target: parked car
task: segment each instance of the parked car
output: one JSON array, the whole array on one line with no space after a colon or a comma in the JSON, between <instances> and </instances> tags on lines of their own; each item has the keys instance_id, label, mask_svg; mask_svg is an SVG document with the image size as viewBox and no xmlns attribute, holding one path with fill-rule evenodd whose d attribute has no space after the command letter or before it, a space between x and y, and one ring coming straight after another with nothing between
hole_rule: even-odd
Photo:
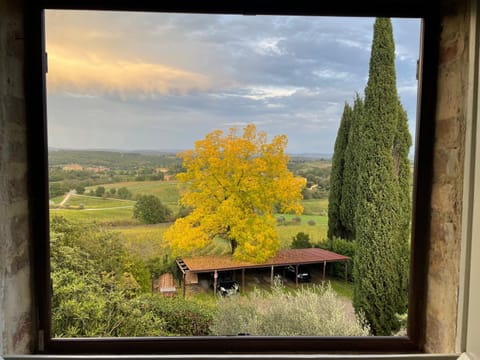
<instances>
[{"instance_id":1,"label":"parked car","mask_svg":"<svg viewBox=\"0 0 480 360\"><path fill-rule=\"evenodd\" d=\"M219 280L217 284L217 293L222 296L224 297L229 296L236 294L239 290L239 285L237 281L231 280Z\"/></svg>"},{"instance_id":2,"label":"parked car","mask_svg":"<svg viewBox=\"0 0 480 360\"><path fill-rule=\"evenodd\" d=\"M297 277L299 282L309 282L311 278L311 276L307 268L303 266L299 266L298 269ZM295 270L295 266L291 265L290 265L285 268L285 276L293 281L296 281L295 276L296 272Z\"/></svg>"},{"instance_id":3,"label":"parked car","mask_svg":"<svg viewBox=\"0 0 480 360\"><path fill-rule=\"evenodd\" d=\"M216 283L216 291L218 295L224 296L228 296L236 294L239 291L240 287L238 282L234 280L234 275L233 271L223 271L218 273L218 277ZM215 281L213 272L210 275L210 285L213 289Z\"/></svg>"}]
</instances>

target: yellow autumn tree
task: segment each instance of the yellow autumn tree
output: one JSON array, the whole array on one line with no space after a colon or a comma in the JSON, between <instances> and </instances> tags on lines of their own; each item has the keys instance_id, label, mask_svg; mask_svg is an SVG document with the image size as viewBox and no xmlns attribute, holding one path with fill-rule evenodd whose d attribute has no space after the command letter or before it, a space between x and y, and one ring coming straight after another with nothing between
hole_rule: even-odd
<instances>
[{"instance_id":1,"label":"yellow autumn tree","mask_svg":"<svg viewBox=\"0 0 480 360\"><path fill-rule=\"evenodd\" d=\"M287 168L288 156L284 153L288 138L284 135L276 136L268 144L266 132L257 132L255 125L251 124L243 128L243 134L239 136L236 129L231 129L227 135L218 129L206 135L205 139L196 141L194 150L188 150L180 154L186 172L176 175L184 186L180 203L194 210L186 217L177 219L164 235L166 239L175 253L190 252L204 247L216 237L221 237L230 243L234 259L258 262L262 262L274 256L279 249L279 241L275 226L274 212L302 214L303 208L300 203L302 197L301 192L306 182L304 178L295 177Z\"/></svg>"}]
</instances>

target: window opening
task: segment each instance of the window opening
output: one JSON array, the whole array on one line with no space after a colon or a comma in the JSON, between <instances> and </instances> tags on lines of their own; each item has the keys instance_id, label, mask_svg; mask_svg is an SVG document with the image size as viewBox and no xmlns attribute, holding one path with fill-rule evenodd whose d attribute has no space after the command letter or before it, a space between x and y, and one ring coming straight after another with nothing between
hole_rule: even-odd
<instances>
[{"instance_id":1,"label":"window opening","mask_svg":"<svg viewBox=\"0 0 480 360\"><path fill-rule=\"evenodd\" d=\"M378 299L391 281L399 281L407 292L406 278L386 276L387 270L408 269L414 149L408 143L415 134L417 86L415 77L419 45L420 19L396 19L382 22L377 27L377 54L372 48L374 18L312 18L305 17L126 13L47 10L46 15L46 46L49 64L47 83L48 104L50 243L52 275L52 337L198 336L239 334L281 336L405 335L406 307L384 324L375 323L376 315L368 317L369 326L354 312L354 291L358 308L368 312L372 295L357 288L377 284ZM369 274L370 263L356 268L351 259L360 252L379 251L370 261L384 261L384 271ZM381 62L383 45L390 45L390 55L397 69L383 69L379 79L368 63ZM346 198L353 193L362 195L362 203L349 210ZM383 98L384 82L390 83L394 100ZM331 314L337 315L343 322L327 329ZM388 127L371 120L386 112ZM265 320L262 326L247 318L252 312ZM279 329L273 318L297 325ZM348 164L353 164L355 175L342 177ZM389 43L389 24L393 24L395 47ZM368 212L372 204L386 212ZM316 306L314 322L307 306ZM379 240L381 250L367 243ZM350 159L360 154L363 163ZM392 254L402 254L403 264ZM376 234L375 226L385 233Z\"/></svg>"}]
</instances>

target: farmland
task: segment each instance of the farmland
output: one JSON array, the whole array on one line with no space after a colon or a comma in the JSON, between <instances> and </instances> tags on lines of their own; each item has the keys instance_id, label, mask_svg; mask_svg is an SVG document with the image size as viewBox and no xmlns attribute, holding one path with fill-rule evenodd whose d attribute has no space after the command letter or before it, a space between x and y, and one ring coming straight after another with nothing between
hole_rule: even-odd
<instances>
[{"instance_id":1,"label":"farmland","mask_svg":"<svg viewBox=\"0 0 480 360\"><path fill-rule=\"evenodd\" d=\"M163 164L171 168L161 168L164 173L173 174L179 171L179 164L172 155L155 162L155 157L151 155L145 158L131 155L122 169L122 157L112 154L112 163L108 162L109 155L101 153L71 153L78 158L68 158L68 154L62 154L57 151L55 155L55 186L64 185L69 189L67 194L53 196L50 200L50 217L60 216L76 224L94 224L114 234L123 247L131 254L147 261L164 258L171 254L163 238L164 232L169 228L181 209L179 201L181 192L178 181L172 179L166 180L136 180L139 174L155 174L151 167ZM304 208L303 214L297 216L290 214L276 214L276 226L281 248L289 248L293 238L300 232L307 234L314 245L326 240L328 221L327 214L328 202L325 193L328 188L328 173L331 165L328 160L293 159L290 167L296 174L307 178L307 187L302 204ZM133 217L134 206L138 198L145 195L152 195L159 198L161 202L171 210L170 222L152 225L145 225ZM79 163L84 166L95 166L97 158L102 160L100 165L110 169L115 175L101 174L92 175L93 182L79 187L77 183L71 184L72 179L80 177L69 171L63 171L58 167L63 163ZM221 238L217 237L205 247L188 255L216 255L230 253L230 243ZM132 158L137 159L144 168L134 166ZM121 174L124 181L113 181L116 175ZM84 170L80 178L88 177ZM120 189L125 193L120 195ZM101 184L100 179L106 181ZM103 188L100 194L99 188ZM80 193L73 189L79 189Z\"/></svg>"}]
</instances>

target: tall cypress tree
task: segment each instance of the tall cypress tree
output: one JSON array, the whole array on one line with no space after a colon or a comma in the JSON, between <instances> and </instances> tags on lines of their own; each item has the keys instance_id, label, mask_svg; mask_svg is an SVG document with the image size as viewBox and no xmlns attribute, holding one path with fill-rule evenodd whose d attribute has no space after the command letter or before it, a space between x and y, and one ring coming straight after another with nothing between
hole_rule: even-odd
<instances>
[{"instance_id":1,"label":"tall cypress tree","mask_svg":"<svg viewBox=\"0 0 480 360\"><path fill-rule=\"evenodd\" d=\"M337 135L334 148L334 154L332 160L332 168L330 178L330 184L328 208L328 238L332 239L334 237L345 237L345 230L340 218L340 210L342 199L342 192L344 176L345 155L345 151L347 147L353 113L352 109L346 102Z\"/></svg>"},{"instance_id":2,"label":"tall cypress tree","mask_svg":"<svg viewBox=\"0 0 480 360\"><path fill-rule=\"evenodd\" d=\"M344 168L341 194L340 215L340 221L344 230L343 237L348 240L355 240L355 216L357 201L358 172L362 165L359 162L358 149L362 140L362 123L364 118L363 111L363 102L359 95L357 94L354 104L351 123L349 130L348 142L345 150L344 161Z\"/></svg>"},{"instance_id":3,"label":"tall cypress tree","mask_svg":"<svg viewBox=\"0 0 480 360\"><path fill-rule=\"evenodd\" d=\"M406 174L405 157L408 153L409 141L405 113L399 104L396 87L394 44L391 20L379 17L375 23L368 82L365 90L364 113L365 118L362 124L362 138L357 151L358 161L362 165L358 173L357 200L355 216L356 258L354 269L354 305L356 312L364 314L374 335L389 335L398 330L400 324L395 315L406 310L406 289L408 246L409 201L405 204Z\"/></svg>"}]
</instances>

